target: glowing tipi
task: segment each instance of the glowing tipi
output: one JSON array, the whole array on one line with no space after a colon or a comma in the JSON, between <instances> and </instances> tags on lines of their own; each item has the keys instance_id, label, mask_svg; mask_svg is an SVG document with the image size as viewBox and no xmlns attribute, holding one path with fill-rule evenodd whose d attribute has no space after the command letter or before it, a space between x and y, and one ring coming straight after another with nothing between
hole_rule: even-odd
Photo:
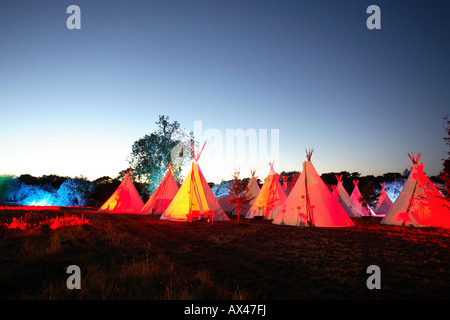
<instances>
[{"instance_id":1,"label":"glowing tipi","mask_svg":"<svg viewBox=\"0 0 450 320\"><path fill-rule=\"evenodd\" d=\"M157 188L150 197L144 206L141 211L142 214L162 214L169 205L177 193L179 189L176 183L172 173L171 167L170 165L163 179Z\"/></svg>"},{"instance_id":2,"label":"glowing tipi","mask_svg":"<svg viewBox=\"0 0 450 320\"><path fill-rule=\"evenodd\" d=\"M353 180L354 188L350 197L357 207L360 212L361 212L362 216L371 216L375 215L375 214L368 204L364 202L364 199L358 187L359 180Z\"/></svg>"},{"instance_id":3,"label":"glowing tipi","mask_svg":"<svg viewBox=\"0 0 450 320\"><path fill-rule=\"evenodd\" d=\"M307 161L303 163L303 170L295 185L292 189L285 203L280 211L273 220L273 224L297 226L302 227L314 226L319 227L342 227L353 226L354 224L337 200L335 196L333 196L328 188L316 171L310 160L314 150L309 150L307 153Z\"/></svg>"},{"instance_id":4,"label":"glowing tipi","mask_svg":"<svg viewBox=\"0 0 450 320\"><path fill-rule=\"evenodd\" d=\"M198 164L201 153L204 147L196 155L192 144L191 146L191 150L194 161L192 164L190 173L185 180L174 198L160 218L161 220L178 221L190 221L204 219L215 221L228 221L229 219L217 201L213 193L203 175Z\"/></svg>"},{"instance_id":5,"label":"glowing tipi","mask_svg":"<svg viewBox=\"0 0 450 320\"><path fill-rule=\"evenodd\" d=\"M139 194L136 189L130 176L131 169L127 169L125 177L119 186L111 196L98 210L100 211L112 213L139 213L144 205L144 204Z\"/></svg>"},{"instance_id":6,"label":"glowing tipi","mask_svg":"<svg viewBox=\"0 0 450 320\"><path fill-rule=\"evenodd\" d=\"M444 199L442 195L436 187L425 174L423 163L418 164L422 154L418 153L416 157L412 154L408 154L413 164L408 178L401 192L390 209L380 223L391 225L425 227L441 227L450 228L450 203Z\"/></svg>"},{"instance_id":7,"label":"glowing tipi","mask_svg":"<svg viewBox=\"0 0 450 320\"><path fill-rule=\"evenodd\" d=\"M392 206L394 204L393 203L386 192L385 188L385 184L380 184L382 189L381 190L380 195L374 209L375 214L378 216L384 216Z\"/></svg>"},{"instance_id":8,"label":"glowing tipi","mask_svg":"<svg viewBox=\"0 0 450 320\"><path fill-rule=\"evenodd\" d=\"M273 168L274 162L270 163L270 170L268 175L261 189L254 202L246 214L244 218L251 219L257 216L261 216L267 219L272 220L281 208L284 202L287 198L286 194L282 187L280 183L280 175L275 172Z\"/></svg>"},{"instance_id":9,"label":"glowing tipi","mask_svg":"<svg viewBox=\"0 0 450 320\"><path fill-rule=\"evenodd\" d=\"M348 194L343 185L342 179L342 175L338 176L337 174L336 176L337 180L337 184L333 191L333 195L337 198L338 201L349 217L362 217L362 214L358 208Z\"/></svg>"}]
</instances>

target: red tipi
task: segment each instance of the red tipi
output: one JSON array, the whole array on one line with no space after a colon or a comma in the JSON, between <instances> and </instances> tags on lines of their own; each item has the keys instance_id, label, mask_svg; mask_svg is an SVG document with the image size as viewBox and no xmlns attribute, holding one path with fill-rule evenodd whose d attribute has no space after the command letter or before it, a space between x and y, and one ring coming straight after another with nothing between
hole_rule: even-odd
<instances>
[{"instance_id":1,"label":"red tipi","mask_svg":"<svg viewBox=\"0 0 450 320\"><path fill-rule=\"evenodd\" d=\"M144 205L144 204L139 194L136 189L130 176L131 168L127 169L125 177L119 186L111 196L98 210L103 212L116 213L139 213Z\"/></svg>"},{"instance_id":2,"label":"red tipi","mask_svg":"<svg viewBox=\"0 0 450 320\"><path fill-rule=\"evenodd\" d=\"M336 197L331 194L331 192L316 171L310 160L312 155L313 149L307 152L307 161L303 163L303 170L282 208L273 220L273 224L297 226L302 227L314 226L317 227L341 227L354 226L353 222L339 203Z\"/></svg>"},{"instance_id":3,"label":"red tipi","mask_svg":"<svg viewBox=\"0 0 450 320\"><path fill-rule=\"evenodd\" d=\"M163 179L157 188L150 197L144 206L141 210L141 214L162 214L169 205L175 196L179 189L176 183L172 173L171 167L170 165Z\"/></svg>"},{"instance_id":4,"label":"red tipi","mask_svg":"<svg viewBox=\"0 0 450 320\"><path fill-rule=\"evenodd\" d=\"M410 174L400 194L381 222L384 224L404 226L427 227L439 227L450 228L450 203L446 201L440 192L424 173L424 165L418 163L422 155L420 152L416 157L412 154L408 154L413 164Z\"/></svg>"}]
</instances>

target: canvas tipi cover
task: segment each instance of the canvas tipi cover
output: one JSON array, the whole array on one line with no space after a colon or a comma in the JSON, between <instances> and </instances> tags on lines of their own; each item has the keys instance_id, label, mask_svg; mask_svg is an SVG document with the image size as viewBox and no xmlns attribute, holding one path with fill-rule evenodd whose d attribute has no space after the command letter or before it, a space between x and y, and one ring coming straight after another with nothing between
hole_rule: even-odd
<instances>
[{"instance_id":1,"label":"canvas tipi cover","mask_svg":"<svg viewBox=\"0 0 450 320\"><path fill-rule=\"evenodd\" d=\"M342 207L349 217L362 217L362 214L358 208L348 194L343 185L342 178L342 176L343 175L339 176L335 175L338 181L336 186L333 191L333 195L335 196Z\"/></svg>"},{"instance_id":2,"label":"canvas tipi cover","mask_svg":"<svg viewBox=\"0 0 450 320\"><path fill-rule=\"evenodd\" d=\"M161 220L178 221L190 221L202 219L209 219L213 221L228 221L229 219L217 201L213 193L205 179L199 167L198 162L201 152L195 154L192 145L191 150L194 159L189 174L185 180L174 198L160 218Z\"/></svg>"},{"instance_id":3,"label":"canvas tipi cover","mask_svg":"<svg viewBox=\"0 0 450 320\"><path fill-rule=\"evenodd\" d=\"M273 224L297 226L302 227L312 226L321 227L342 227L353 226L354 224L337 200L331 193L326 185L316 171L310 160L312 154L312 150L307 152L307 161L303 163L303 170L285 203L280 211L273 220Z\"/></svg>"},{"instance_id":4,"label":"canvas tipi cover","mask_svg":"<svg viewBox=\"0 0 450 320\"><path fill-rule=\"evenodd\" d=\"M136 189L130 176L131 169L128 169L126 173L125 177L119 186L111 196L98 210L100 211L112 213L139 213L144 205L144 204L139 194Z\"/></svg>"},{"instance_id":5,"label":"canvas tipi cover","mask_svg":"<svg viewBox=\"0 0 450 320\"><path fill-rule=\"evenodd\" d=\"M227 213L231 213L231 211L234 215L235 209L235 205L229 203L229 199L231 198L231 195L227 194L217 198L217 200L222 209Z\"/></svg>"},{"instance_id":6,"label":"canvas tipi cover","mask_svg":"<svg viewBox=\"0 0 450 320\"><path fill-rule=\"evenodd\" d=\"M386 192L384 184L381 184L381 188L382 188L376 205L375 206L374 211L377 216L384 216L392 206L394 204L393 203Z\"/></svg>"},{"instance_id":7,"label":"canvas tipi cover","mask_svg":"<svg viewBox=\"0 0 450 320\"><path fill-rule=\"evenodd\" d=\"M246 214L244 218L252 219L256 216L261 216L267 219L272 220L281 208L284 202L287 198L286 194L282 187L280 183L280 175L275 172L273 168L274 162L270 163L270 170L268 175L263 185L254 202Z\"/></svg>"},{"instance_id":8,"label":"canvas tipi cover","mask_svg":"<svg viewBox=\"0 0 450 320\"><path fill-rule=\"evenodd\" d=\"M441 227L450 228L450 203L444 199L442 195L436 187L425 174L423 163L418 164L422 154L419 153L416 158L413 154L408 154L413 164L409 176L401 192L381 222L384 224L404 226L427 227L427 226L436 227Z\"/></svg>"},{"instance_id":9,"label":"canvas tipi cover","mask_svg":"<svg viewBox=\"0 0 450 320\"><path fill-rule=\"evenodd\" d=\"M362 216L370 216L375 215L375 214L368 204L363 203L363 197L358 187L359 180L353 180L354 188L350 197L357 207L360 212L361 212Z\"/></svg>"},{"instance_id":10,"label":"canvas tipi cover","mask_svg":"<svg viewBox=\"0 0 450 320\"><path fill-rule=\"evenodd\" d=\"M251 171L252 176L249 181L247 186L247 190L245 194L246 198L250 198L250 200L248 204L242 208L239 214L242 216L243 215L245 216L250 208L251 208L257 197L260 191L260 188L257 182L258 177L256 176L255 175L256 169L255 171ZM237 211L233 211L233 215L238 215Z\"/></svg>"},{"instance_id":11,"label":"canvas tipi cover","mask_svg":"<svg viewBox=\"0 0 450 320\"><path fill-rule=\"evenodd\" d=\"M179 189L176 183L172 173L171 167L169 167L163 179L157 188L150 197L144 206L141 211L142 214L157 214L159 215L163 213L177 193Z\"/></svg>"}]
</instances>

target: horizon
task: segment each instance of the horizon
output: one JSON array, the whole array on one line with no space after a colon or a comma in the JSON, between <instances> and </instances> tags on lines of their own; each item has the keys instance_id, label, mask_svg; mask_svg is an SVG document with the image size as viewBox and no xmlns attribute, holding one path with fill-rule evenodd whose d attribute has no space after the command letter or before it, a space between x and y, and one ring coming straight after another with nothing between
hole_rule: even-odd
<instances>
[{"instance_id":1,"label":"horizon","mask_svg":"<svg viewBox=\"0 0 450 320\"><path fill-rule=\"evenodd\" d=\"M268 162L275 159L275 172L300 171L308 148L315 148L311 161L319 174L345 171L377 176L390 172L401 173L411 164L407 154L422 152L425 171L429 176L437 176L442 171L444 158L448 157L443 118L449 112L450 90L450 55L448 17L450 13L450 2L436 1L430 4L419 1L273 1L117 1L105 3L98 1L8 1L0 2L0 58L3 68L0 78L0 103L2 123L0 130L0 174L41 176L54 174L65 177L84 176L91 181L104 176L114 178L127 167L132 144L140 138L155 131L159 115L167 115L187 131L196 131L196 122L201 121L200 133L206 138L208 130L224 140L220 144L209 139L199 163L206 180L218 184L222 180L229 180L235 168L240 167L240 178L249 177L251 168L262 181L270 170ZM246 141L244 161L238 161L239 154L226 154L227 130L257 133L257 147L250 149ZM366 8L374 4L381 9L381 29L368 29ZM66 11L72 3L81 9L80 29L69 29L67 23L71 16ZM258 150L258 157L250 161L251 151ZM261 134L264 130L268 133L266 144ZM182 172L185 178L190 168L188 164ZM279 136L271 140L272 133Z\"/></svg>"}]
</instances>

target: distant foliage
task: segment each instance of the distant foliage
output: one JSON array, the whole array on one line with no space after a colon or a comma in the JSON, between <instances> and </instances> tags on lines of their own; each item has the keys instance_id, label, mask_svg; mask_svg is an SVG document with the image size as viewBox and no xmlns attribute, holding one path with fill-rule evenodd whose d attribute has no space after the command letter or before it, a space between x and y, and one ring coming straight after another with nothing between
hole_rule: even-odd
<instances>
[{"instance_id":1,"label":"distant foliage","mask_svg":"<svg viewBox=\"0 0 450 320\"><path fill-rule=\"evenodd\" d=\"M447 153L449 157L447 159L443 159L443 169L441 172L439 177L440 177L443 182L443 186L442 186L441 190L443 194L447 200L450 200L450 152ZM448 119L448 115L444 117L444 123L443 123L445 131L446 131L447 135L444 139L444 140L449 147L450 145L450 120Z\"/></svg>"},{"instance_id":2,"label":"distant foliage","mask_svg":"<svg viewBox=\"0 0 450 320\"><path fill-rule=\"evenodd\" d=\"M38 178L30 179L31 176L26 175L28 181L32 181L30 185L20 181L24 179L11 176L0 176L0 202L21 205L52 206L85 206L89 204L90 197L94 190L94 185L84 177L68 178L59 177L62 182L59 186L48 182L46 178Z\"/></svg>"},{"instance_id":3,"label":"distant foliage","mask_svg":"<svg viewBox=\"0 0 450 320\"><path fill-rule=\"evenodd\" d=\"M229 194L227 188L232 180L228 180L230 181L221 181L221 183L213 186L211 188L212 191L216 198L217 197L221 197Z\"/></svg>"}]
</instances>

